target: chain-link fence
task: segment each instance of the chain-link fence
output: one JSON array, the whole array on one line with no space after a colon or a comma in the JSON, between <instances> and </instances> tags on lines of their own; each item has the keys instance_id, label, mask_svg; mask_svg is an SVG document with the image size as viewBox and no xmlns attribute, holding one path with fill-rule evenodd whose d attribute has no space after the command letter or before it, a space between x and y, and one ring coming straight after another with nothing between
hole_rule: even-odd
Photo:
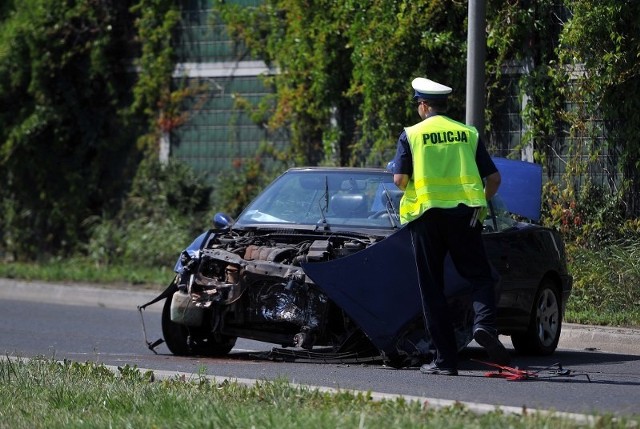
<instances>
[{"instance_id":1,"label":"chain-link fence","mask_svg":"<svg viewBox=\"0 0 640 429\"><path fill-rule=\"evenodd\" d=\"M262 76L272 73L265 63L251 56L246 47L234 41L227 33L224 25L212 14L212 0L189 0L181 3L181 21L177 31L177 42L175 48L178 62L175 75L176 86L198 88L197 92L185 100L184 110L188 113L183 124L170 133L170 156L188 163L197 172L212 176L241 165L248 160L254 158L260 146L266 142L281 149L287 146L286 136L271 134L267 129L254 121L243 105L253 105L272 92L263 83ZM238 4L247 6L260 4L260 0L233 0Z\"/></svg>"}]
</instances>

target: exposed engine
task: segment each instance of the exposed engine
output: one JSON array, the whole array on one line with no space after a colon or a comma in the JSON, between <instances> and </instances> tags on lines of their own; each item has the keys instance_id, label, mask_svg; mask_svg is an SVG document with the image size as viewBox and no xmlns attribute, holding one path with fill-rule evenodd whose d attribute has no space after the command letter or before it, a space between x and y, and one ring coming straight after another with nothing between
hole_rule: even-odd
<instances>
[{"instance_id":1,"label":"exposed engine","mask_svg":"<svg viewBox=\"0 0 640 429\"><path fill-rule=\"evenodd\" d=\"M178 287L184 298L187 293L191 298L187 304L193 311L209 309L220 315L216 319L221 325L215 328L229 335L248 336L258 339L261 326L271 332L275 329L282 334L281 344L311 348L318 338L325 335L329 300L304 273L301 263L326 261L347 256L363 249L376 242L376 238L338 235L329 236L283 233L274 233L265 235L247 235L229 234L212 237L194 258L185 252L182 256L183 271L179 278ZM201 318L175 316L174 322L183 323ZM258 334L247 335L247 328ZM186 310L171 313L186 314Z\"/></svg>"}]
</instances>

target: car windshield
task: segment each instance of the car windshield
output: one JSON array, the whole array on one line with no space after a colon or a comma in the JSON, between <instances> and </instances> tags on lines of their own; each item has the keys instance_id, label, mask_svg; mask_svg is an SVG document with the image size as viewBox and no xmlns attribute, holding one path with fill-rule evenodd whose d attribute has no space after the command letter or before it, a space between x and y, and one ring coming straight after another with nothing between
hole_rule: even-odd
<instances>
[{"instance_id":1,"label":"car windshield","mask_svg":"<svg viewBox=\"0 0 640 429\"><path fill-rule=\"evenodd\" d=\"M387 229L400 227L399 214L399 205L403 192L394 185L392 174L381 170L336 170L294 169L283 174L261 193L240 215L236 224L242 226L278 225L295 227L302 226L327 227L354 227ZM484 223L484 232L498 232L510 229L517 223L512 217L499 194L492 199L489 209L489 214Z\"/></svg>"},{"instance_id":2,"label":"car windshield","mask_svg":"<svg viewBox=\"0 0 640 429\"><path fill-rule=\"evenodd\" d=\"M400 200L402 193L393 182L393 174L380 170L327 170L301 169L288 171L277 179L256 198L241 214L236 223L241 226L275 224L295 226L337 227L341 226L388 229L401 226L398 217Z\"/></svg>"}]
</instances>

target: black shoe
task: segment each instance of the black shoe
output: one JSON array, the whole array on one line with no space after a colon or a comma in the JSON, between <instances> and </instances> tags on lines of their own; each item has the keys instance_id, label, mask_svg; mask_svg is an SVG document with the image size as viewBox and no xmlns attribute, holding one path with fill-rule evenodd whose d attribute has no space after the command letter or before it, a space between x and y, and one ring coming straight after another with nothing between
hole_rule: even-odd
<instances>
[{"instance_id":1,"label":"black shoe","mask_svg":"<svg viewBox=\"0 0 640 429\"><path fill-rule=\"evenodd\" d=\"M400 369L412 366L411 365L411 360L409 356L394 354L396 355L383 355L383 364L388 367L396 369Z\"/></svg>"},{"instance_id":2,"label":"black shoe","mask_svg":"<svg viewBox=\"0 0 640 429\"><path fill-rule=\"evenodd\" d=\"M511 360L509 353L500 341L496 335L484 328L477 328L474 332L473 337L476 342L486 350L489 356L489 360L500 365L508 365Z\"/></svg>"},{"instance_id":3,"label":"black shoe","mask_svg":"<svg viewBox=\"0 0 640 429\"><path fill-rule=\"evenodd\" d=\"M425 364L420 367L420 372L424 374L440 375L455 376L459 375L457 369L451 368L444 368L438 367L434 362L429 364Z\"/></svg>"}]
</instances>

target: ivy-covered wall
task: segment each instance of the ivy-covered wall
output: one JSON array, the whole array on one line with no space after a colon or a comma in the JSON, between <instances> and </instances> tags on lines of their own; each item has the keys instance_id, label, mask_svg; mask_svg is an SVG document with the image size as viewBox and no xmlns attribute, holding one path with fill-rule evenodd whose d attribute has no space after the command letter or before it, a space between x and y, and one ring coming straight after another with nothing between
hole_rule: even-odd
<instances>
[{"instance_id":1,"label":"ivy-covered wall","mask_svg":"<svg viewBox=\"0 0 640 429\"><path fill-rule=\"evenodd\" d=\"M454 0L397 1L377 0L265 0L261 1L175 0L4 0L0 4L0 251L19 259L82 251L98 219L114 216L122 208L133 183L145 183L139 166L142 158L159 158L161 143L169 141L176 158L195 159L206 153L198 169L217 181L216 209L238 210L270 177L262 169L269 161L279 166L310 164L384 166L393 155L400 130L419 120L411 99L410 80L423 75L453 87L450 116L462 119L465 107L467 3ZM583 219L579 212L616 220L635 217L640 211L640 98L634 96L640 87L640 2L633 0L487 0L486 119L485 135L493 152L516 157L523 152L544 167L555 188L549 192L556 199L549 209L551 222ZM592 208L593 195L606 195L611 203ZM200 15L201 10L222 20L218 23ZM592 191L594 183L605 189Z\"/></svg>"},{"instance_id":2,"label":"ivy-covered wall","mask_svg":"<svg viewBox=\"0 0 640 429\"><path fill-rule=\"evenodd\" d=\"M87 237L86 220L94 214L115 211L127 185L126 177L131 177L139 158L134 137L141 132L138 122L127 113L136 76L129 66L137 51L134 44L134 16L129 9L131 2L107 1L24 0L1 2L0 18L0 251L5 248L18 257L27 255L37 257L56 252L71 252Z\"/></svg>"},{"instance_id":3,"label":"ivy-covered wall","mask_svg":"<svg viewBox=\"0 0 640 429\"><path fill-rule=\"evenodd\" d=\"M215 4L232 35L269 64L282 70L270 79L276 93L263 108L271 111L268 127L285 127L291 132L292 158L296 163L383 166L393 155L397 136L403 127L419 120L411 102L410 80L416 76L426 76L453 87L450 116L463 119L465 87L467 3L448 0L413 1L342 1L265 0L255 7L241 7L221 1ZM605 186L610 194L623 196L627 215L638 215L640 195L638 145L632 135L639 128L636 97L624 97L623 90L632 95L639 82L638 35L640 31L639 2L628 0L524 0L508 2L489 0L487 6L486 110L487 126L484 132L491 150L496 154L527 159L544 165L547 178L572 192L587 182Z\"/></svg>"}]
</instances>

